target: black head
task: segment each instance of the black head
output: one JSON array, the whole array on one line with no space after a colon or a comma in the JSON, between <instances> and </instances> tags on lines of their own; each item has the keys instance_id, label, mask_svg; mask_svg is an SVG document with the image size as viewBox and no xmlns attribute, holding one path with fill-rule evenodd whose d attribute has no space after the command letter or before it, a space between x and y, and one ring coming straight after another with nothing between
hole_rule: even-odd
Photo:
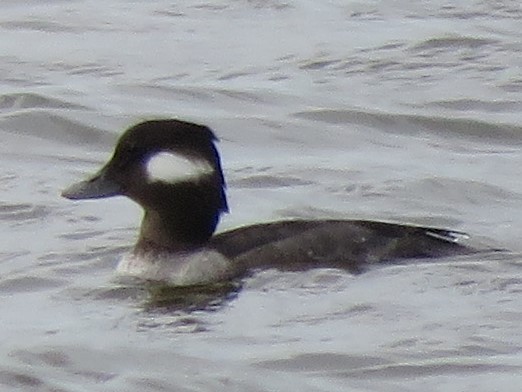
<instances>
[{"instance_id":1,"label":"black head","mask_svg":"<svg viewBox=\"0 0 522 392\"><path fill-rule=\"evenodd\" d=\"M228 211L225 189L225 183L221 167L219 154L215 146L216 137L208 127L178 120L151 120L136 125L128 129L119 140L112 158L96 175L89 179L73 185L63 192L63 196L70 199L89 199L125 195L138 203L144 208L145 213L140 240L142 247L149 243L156 247L180 249L198 246L204 243L213 233L219 221L220 214Z\"/></svg>"}]
</instances>

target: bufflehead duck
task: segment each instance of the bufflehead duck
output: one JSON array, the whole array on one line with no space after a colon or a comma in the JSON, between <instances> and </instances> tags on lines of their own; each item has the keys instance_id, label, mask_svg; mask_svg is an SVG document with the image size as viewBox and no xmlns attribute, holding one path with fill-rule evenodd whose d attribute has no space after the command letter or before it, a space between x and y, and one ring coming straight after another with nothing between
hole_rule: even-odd
<instances>
[{"instance_id":1,"label":"bufflehead duck","mask_svg":"<svg viewBox=\"0 0 522 392\"><path fill-rule=\"evenodd\" d=\"M288 270L321 267L340 268L359 273L368 264L391 262L407 259L431 258L470 253L472 249L458 243L462 233L441 229L362 220L286 220L242 227L214 235L221 214L228 212L224 178L214 133L208 127L178 120L148 120L132 127L122 135L110 160L99 172L89 179L75 184L64 190L62 195L69 199L94 199L123 195L138 203L145 210L138 239L132 253L122 259L118 267L119 272L152 280L165 281L174 285L200 284L242 276L256 269L272 267Z\"/></svg>"}]
</instances>

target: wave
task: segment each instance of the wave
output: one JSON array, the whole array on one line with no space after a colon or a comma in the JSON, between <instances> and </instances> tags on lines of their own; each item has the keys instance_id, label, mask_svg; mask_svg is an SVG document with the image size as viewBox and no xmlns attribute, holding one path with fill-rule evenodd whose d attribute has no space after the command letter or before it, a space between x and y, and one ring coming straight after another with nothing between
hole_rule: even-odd
<instances>
[{"instance_id":1,"label":"wave","mask_svg":"<svg viewBox=\"0 0 522 392\"><path fill-rule=\"evenodd\" d=\"M63 116L44 110L26 110L0 116L0 132L18 136L28 136L48 141L57 142L61 144L77 145L84 144L95 146L105 149L115 143L116 136L112 133L71 120Z\"/></svg>"},{"instance_id":2,"label":"wave","mask_svg":"<svg viewBox=\"0 0 522 392\"><path fill-rule=\"evenodd\" d=\"M445 137L462 137L497 144L522 144L522 127L509 124L495 123L474 119L441 117L413 114L394 114L376 111L369 111L353 109L319 109L294 113L294 117L335 124L352 124L375 128L388 133L409 134L417 134L423 132Z\"/></svg>"},{"instance_id":3,"label":"wave","mask_svg":"<svg viewBox=\"0 0 522 392\"><path fill-rule=\"evenodd\" d=\"M0 110L14 110L32 108L70 109L88 109L84 106L34 93L13 93L11 94L6 94L0 95Z\"/></svg>"}]
</instances>

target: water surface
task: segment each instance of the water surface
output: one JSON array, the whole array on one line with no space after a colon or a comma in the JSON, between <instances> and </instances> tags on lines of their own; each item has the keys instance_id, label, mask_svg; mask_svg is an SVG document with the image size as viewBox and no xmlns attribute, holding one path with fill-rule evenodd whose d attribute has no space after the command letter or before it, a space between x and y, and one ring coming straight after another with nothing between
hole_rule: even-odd
<instances>
[{"instance_id":1,"label":"water surface","mask_svg":"<svg viewBox=\"0 0 522 392\"><path fill-rule=\"evenodd\" d=\"M0 280L1 312L0 385L7 390L38 391L348 391L518 391L522 378L521 252L522 184L519 180L522 94L520 24L522 9L518 1L438 1L415 3L404 1L190 1L179 4L166 1L48 1L2 1L0 16ZM379 268L357 276L331 269L294 273L265 271L232 286L173 292L114 277L114 266L133 244L141 212L125 198L75 204L59 197L60 189L100 167L125 127L152 117L175 117L207 124L220 136L223 163L228 181L231 213L223 219L220 230L250 223L292 217L374 219L450 227L470 233L473 241L509 251Z\"/></svg>"}]
</instances>

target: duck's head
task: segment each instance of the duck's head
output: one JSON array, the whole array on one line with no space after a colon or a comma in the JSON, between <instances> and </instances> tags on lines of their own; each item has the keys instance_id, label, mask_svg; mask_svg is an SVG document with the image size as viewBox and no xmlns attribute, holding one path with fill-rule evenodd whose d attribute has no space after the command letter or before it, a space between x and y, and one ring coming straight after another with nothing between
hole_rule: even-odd
<instances>
[{"instance_id":1,"label":"duck's head","mask_svg":"<svg viewBox=\"0 0 522 392\"><path fill-rule=\"evenodd\" d=\"M72 200L104 198L121 195L126 196L138 203L145 211L139 240L135 250L160 250L175 251L192 249L203 245L213 233L219 221L220 215L228 210L225 192L225 183L221 167L219 154L215 146L216 137L208 127L178 120L154 120L141 123L130 128L121 137L109 162L91 178L73 185L63 191L62 196Z\"/></svg>"}]
</instances>

